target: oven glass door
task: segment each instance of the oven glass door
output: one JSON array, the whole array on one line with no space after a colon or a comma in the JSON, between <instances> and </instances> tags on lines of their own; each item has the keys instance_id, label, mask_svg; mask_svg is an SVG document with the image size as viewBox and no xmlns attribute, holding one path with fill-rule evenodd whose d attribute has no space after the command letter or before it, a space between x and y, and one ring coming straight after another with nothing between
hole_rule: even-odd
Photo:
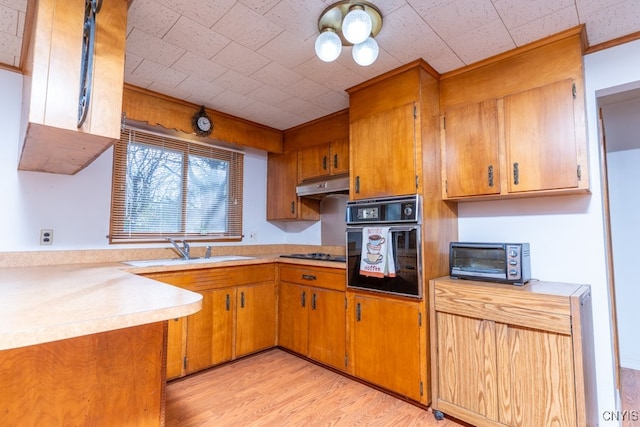
<instances>
[{"instance_id":1,"label":"oven glass door","mask_svg":"<svg viewBox=\"0 0 640 427\"><path fill-rule=\"evenodd\" d=\"M355 226L347 226L347 264L348 272L347 287L419 298L422 298L421 245L421 234L420 225L390 226L390 241L393 251L393 261L395 265L396 277L373 277L364 275L360 273L363 239L363 227Z\"/></svg>"}]
</instances>

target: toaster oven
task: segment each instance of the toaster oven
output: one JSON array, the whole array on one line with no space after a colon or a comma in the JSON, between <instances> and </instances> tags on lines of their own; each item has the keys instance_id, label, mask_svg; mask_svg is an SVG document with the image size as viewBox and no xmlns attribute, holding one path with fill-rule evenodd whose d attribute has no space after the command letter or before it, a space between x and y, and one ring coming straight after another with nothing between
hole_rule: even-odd
<instances>
[{"instance_id":1,"label":"toaster oven","mask_svg":"<svg viewBox=\"0 0 640 427\"><path fill-rule=\"evenodd\" d=\"M529 243L488 243L466 242L451 242L449 254L450 272L450 277L522 285L531 279L530 252Z\"/></svg>"}]
</instances>

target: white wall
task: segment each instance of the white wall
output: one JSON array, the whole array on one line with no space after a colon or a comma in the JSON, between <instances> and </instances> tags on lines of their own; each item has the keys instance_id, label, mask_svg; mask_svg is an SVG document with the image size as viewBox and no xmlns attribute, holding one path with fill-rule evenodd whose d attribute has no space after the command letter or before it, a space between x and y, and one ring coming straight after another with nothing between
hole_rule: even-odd
<instances>
[{"instance_id":1,"label":"white wall","mask_svg":"<svg viewBox=\"0 0 640 427\"><path fill-rule=\"evenodd\" d=\"M112 149L108 150L86 168L74 176L18 171L19 130L21 101L22 75L0 69L0 163L0 252L52 250L101 249L132 248L132 245L109 245L107 239L109 220L112 162ZM254 231L258 237L255 242L246 239L240 244L267 244L290 243L320 244L320 222L294 226L283 224L274 225L266 221L266 152L253 149L245 149L244 205L243 216L245 237ZM39 246L39 234L42 228L54 230L54 244L50 246Z\"/></svg>"},{"instance_id":2,"label":"white wall","mask_svg":"<svg viewBox=\"0 0 640 427\"><path fill-rule=\"evenodd\" d=\"M597 97L612 93L624 91L616 87L623 85L637 86L640 79L640 39L632 42L585 56L587 107L591 162L593 166L591 171L592 177L595 171L601 173L594 163L598 161L598 120ZM609 302L603 298L594 309L594 322L599 330L603 330L606 321L604 317L605 307ZM604 332L600 342L596 341L596 355L599 370L597 378L600 384L605 374L605 357L599 354L605 348L598 345L604 345ZM603 385L607 390L599 390L599 407L600 411L611 409L604 397L608 391L609 383ZM595 182L600 189L601 179Z\"/></svg>"},{"instance_id":3,"label":"white wall","mask_svg":"<svg viewBox=\"0 0 640 427\"><path fill-rule=\"evenodd\" d=\"M640 370L640 342L637 329L640 324L640 312L638 308L638 291L636 269L638 260L635 252L636 246L640 240L640 227L638 223L638 212L640 212L640 172L637 167L640 163L640 149L609 152L607 158L608 181L615 277L616 299L620 353L620 364L624 367ZM636 136L640 145L640 137Z\"/></svg>"}]
</instances>

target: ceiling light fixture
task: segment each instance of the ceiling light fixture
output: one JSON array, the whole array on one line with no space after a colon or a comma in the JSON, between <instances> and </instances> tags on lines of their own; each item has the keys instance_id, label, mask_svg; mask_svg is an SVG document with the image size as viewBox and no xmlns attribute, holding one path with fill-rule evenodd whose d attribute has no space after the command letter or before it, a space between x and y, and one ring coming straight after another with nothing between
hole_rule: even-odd
<instances>
[{"instance_id":1,"label":"ceiling light fixture","mask_svg":"<svg viewBox=\"0 0 640 427\"><path fill-rule=\"evenodd\" d=\"M380 31L382 26L382 17L378 8L367 1L358 1L346 0L335 3L324 10L320 16L318 23L319 35L315 43L315 50L317 55L322 61L331 62L337 59L341 52L343 46L353 46L352 55L355 62L362 66L371 65L377 58L379 51L378 45L374 38Z\"/></svg>"}]
</instances>

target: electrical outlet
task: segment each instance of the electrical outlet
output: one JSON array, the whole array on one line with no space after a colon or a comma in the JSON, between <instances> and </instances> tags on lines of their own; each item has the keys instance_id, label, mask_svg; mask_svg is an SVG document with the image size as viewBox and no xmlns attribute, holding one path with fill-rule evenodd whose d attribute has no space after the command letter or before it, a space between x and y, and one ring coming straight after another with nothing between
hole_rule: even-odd
<instances>
[{"instance_id":1,"label":"electrical outlet","mask_svg":"<svg viewBox=\"0 0 640 427\"><path fill-rule=\"evenodd\" d=\"M40 245L52 245L53 243L53 229L41 229L40 232Z\"/></svg>"},{"instance_id":2,"label":"electrical outlet","mask_svg":"<svg viewBox=\"0 0 640 427\"><path fill-rule=\"evenodd\" d=\"M249 233L249 241L254 242L258 241L257 240L257 232L253 231Z\"/></svg>"}]
</instances>

